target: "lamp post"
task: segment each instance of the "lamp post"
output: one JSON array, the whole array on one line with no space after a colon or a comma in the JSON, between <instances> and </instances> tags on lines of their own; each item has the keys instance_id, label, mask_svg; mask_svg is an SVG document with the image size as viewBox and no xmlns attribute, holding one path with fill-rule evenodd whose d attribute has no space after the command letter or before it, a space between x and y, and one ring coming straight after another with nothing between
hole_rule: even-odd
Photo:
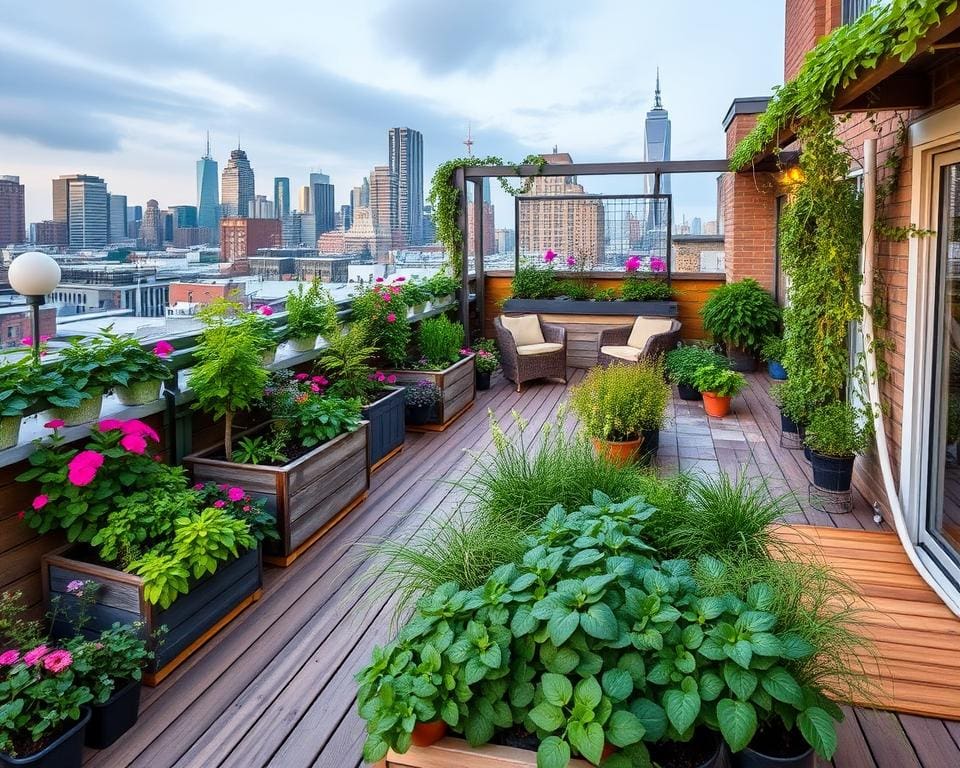
<instances>
[{"instance_id":1,"label":"lamp post","mask_svg":"<svg viewBox=\"0 0 960 768\"><path fill-rule=\"evenodd\" d=\"M40 307L44 304L45 296L53 291L61 280L61 269L53 258L43 252L25 252L14 259L8 270L8 280L12 288L18 293L24 296L32 312L32 343L34 362L39 365L40 357Z\"/></svg>"}]
</instances>

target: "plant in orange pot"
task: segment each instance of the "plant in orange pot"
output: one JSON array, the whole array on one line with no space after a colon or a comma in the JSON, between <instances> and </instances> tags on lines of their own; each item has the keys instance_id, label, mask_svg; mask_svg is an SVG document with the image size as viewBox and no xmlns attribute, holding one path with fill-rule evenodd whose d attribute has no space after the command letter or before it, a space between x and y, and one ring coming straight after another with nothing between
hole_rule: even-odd
<instances>
[{"instance_id":1,"label":"plant in orange pot","mask_svg":"<svg viewBox=\"0 0 960 768\"><path fill-rule=\"evenodd\" d=\"M693 376L695 386L702 392L704 409L708 416L716 418L722 418L729 414L731 399L746 387L746 378L740 373L713 365L699 367Z\"/></svg>"},{"instance_id":2,"label":"plant in orange pot","mask_svg":"<svg viewBox=\"0 0 960 768\"><path fill-rule=\"evenodd\" d=\"M579 418L583 429L590 436L597 454L618 465L630 464L639 456L646 444L655 442L662 423L669 394L669 388L665 381L662 362L658 360L644 360L633 364L616 364L592 369L581 384L572 390L571 406Z\"/></svg>"}]
</instances>

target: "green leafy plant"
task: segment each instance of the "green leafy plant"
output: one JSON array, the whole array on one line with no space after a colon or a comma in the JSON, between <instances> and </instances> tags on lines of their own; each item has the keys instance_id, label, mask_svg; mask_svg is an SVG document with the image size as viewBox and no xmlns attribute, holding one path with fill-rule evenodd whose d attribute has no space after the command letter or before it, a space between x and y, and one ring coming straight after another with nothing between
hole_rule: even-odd
<instances>
[{"instance_id":1,"label":"green leafy plant","mask_svg":"<svg viewBox=\"0 0 960 768\"><path fill-rule=\"evenodd\" d=\"M765 362L781 362L785 356L786 346L785 342L779 335L770 335L764 339L760 349L761 356Z\"/></svg>"},{"instance_id":2,"label":"green leafy plant","mask_svg":"<svg viewBox=\"0 0 960 768\"><path fill-rule=\"evenodd\" d=\"M441 299L455 294L459 291L461 286L458 280L442 271L439 271L425 281L424 285L432 299Z\"/></svg>"},{"instance_id":3,"label":"green leafy plant","mask_svg":"<svg viewBox=\"0 0 960 768\"><path fill-rule=\"evenodd\" d=\"M137 373L135 365L130 361L130 347L122 342L120 337L115 336L108 331L106 335L70 339L68 346L59 351L56 370L66 385L74 390L94 396L109 391L116 385L127 386L131 381L131 376Z\"/></svg>"},{"instance_id":4,"label":"green leafy plant","mask_svg":"<svg viewBox=\"0 0 960 768\"><path fill-rule=\"evenodd\" d=\"M444 313L435 317L425 319L420 323L417 336L417 346L421 355L421 366L431 370L443 369L456 362L461 358L461 351L464 347L465 332L462 323L451 321Z\"/></svg>"},{"instance_id":5,"label":"green leafy plant","mask_svg":"<svg viewBox=\"0 0 960 768\"><path fill-rule=\"evenodd\" d=\"M862 414L846 403L834 402L814 410L806 427L805 442L816 453L834 457L852 457L864 453L867 446L867 430L861 423Z\"/></svg>"},{"instance_id":6,"label":"green leafy plant","mask_svg":"<svg viewBox=\"0 0 960 768\"><path fill-rule=\"evenodd\" d=\"M320 336L327 337L336 329L336 305L318 279L314 279L306 289L301 281L296 291L289 294L286 301L287 321L287 334L289 338L302 339Z\"/></svg>"},{"instance_id":7,"label":"green leafy plant","mask_svg":"<svg viewBox=\"0 0 960 768\"><path fill-rule=\"evenodd\" d=\"M415 280L404 280L400 295L405 305L409 307L414 307L423 305L431 299L432 295L425 282L419 282Z\"/></svg>"},{"instance_id":8,"label":"green leafy plant","mask_svg":"<svg viewBox=\"0 0 960 768\"><path fill-rule=\"evenodd\" d=\"M673 299L672 289L667 281L660 278L644 278L633 272L625 277L621 291L621 298L625 301L669 301Z\"/></svg>"},{"instance_id":9,"label":"green leafy plant","mask_svg":"<svg viewBox=\"0 0 960 768\"><path fill-rule=\"evenodd\" d=\"M742 280L725 284L711 291L710 296L701 311L705 330L717 340L750 351L758 349L764 338L774 332L780 321L780 311L773 299L754 279L747 278Z\"/></svg>"},{"instance_id":10,"label":"green leafy plant","mask_svg":"<svg viewBox=\"0 0 960 768\"><path fill-rule=\"evenodd\" d=\"M608 302L617 300L618 296L616 288L609 287L611 288L598 288L595 292L593 299L599 302Z\"/></svg>"},{"instance_id":11,"label":"green leafy plant","mask_svg":"<svg viewBox=\"0 0 960 768\"><path fill-rule=\"evenodd\" d=\"M208 507L194 514L179 518L174 522L173 551L178 560L188 565L193 577L197 579L206 574L214 574L220 562L237 557L240 549L249 549L256 546L256 541L243 521L232 516L229 512L213 507Z\"/></svg>"},{"instance_id":12,"label":"green leafy plant","mask_svg":"<svg viewBox=\"0 0 960 768\"><path fill-rule=\"evenodd\" d=\"M480 339L472 345L471 349L476 355L475 361L476 371L481 374L485 373L490 374L494 373L500 364L500 356L495 340L491 339Z\"/></svg>"},{"instance_id":13,"label":"green leafy plant","mask_svg":"<svg viewBox=\"0 0 960 768\"><path fill-rule=\"evenodd\" d=\"M802 374L792 374L788 380L770 387L770 393L772 398L784 415L800 426L806 426L809 422L814 411L831 400L832 394L823 383L810 381L808 377Z\"/></svg>"},{"instance_id":14,"label":"green leafy plant","mask_svg":"<svg viewBox=\"0 0 960 768\"><path fill-rule=\"evenodd\" d=\"M695 387L694 379L696 372L699 368L706 366L714 366L724 368L729 368L729 359L709 349L692 345L685 345L669 351L665 357L666 368L670 379L674 384Z\"/></svg>"},{"instance_id":15,"label":"green leafy plant","mask_svg":"<svg viewBox=\"0 0 960 768\"><path fill-rule=\"evenodd\" d=\"M693 374L693 384L700 392L711 393L720 397L733 397L747 386L747 382L743 374L716 365L706 365L698 368Z\"/></svg>"},{"instance_id":16,"label":"green leafy plant","mask_svg":"<svg viewBox=\"0 0 960 768\"><path fill-rule=\"evenodd\" d=\"M406 360L411 337L411 329L403 303L399 296L402 287L398 284L377 283L368 289L360 289L352 298L352 313L354 320L364 323L370 343L377 348L390 364L396 367L402 366Z\"/></svg>"},{"instance_id":17,"label":"green leafy plant","mask_svg":"<svg viewBox=\"0 0 960 768\"><path fill-rule=\"evenodd\" d=\"M294 431L303 447L311 448L333 439L339 435L354 431L359 428L361 420L361 403L355 399L346 399L330 396L312 397L299 404L292 418Z\"/></svg>"},{"instance_id":18,"label":"green leafy plant","mask_svg":"<svg viewBox=\"0 0 960 768\"><path fill-rule=\"evenodd\" d=\"M371 342L368 322L357 319L348 327L332 334L327 341L327 346L320 353L315 363L314 369L332 382L326 391L330 394L348 399L357 398L366 404L383 389L383 384L374 378L375 371L370 361L377 352L375 345Z\"/></svg>"},{"instance_id":19,"label":"green leafy plant","mask_svg":"<svg viewBox=\"0 0 960 768\"><path fill-rule=\"evenodd\" d=\"M239 438L235 447L233 459L237 462L243 464L257 465L276 464L280 465L285 464L289 460L284 451L282 440L283 435L274 434L268 435L246 436Z\"/></svg>"},{"instance_id":20,"label":"green leafy plant","mask_svg":"<svg viewBox=\"0 0 960 768\"><path fill-rule=\"evenodd\" d=\"M552 268L539 266L532 264L520 265L516 272L511 284L511 297L519 299L543 299L552 298L560 294L560 285Z\"/></svg>"},{"instance_id":21,"label":"green leafy plant","mask_svg":"<svg viewBox=\"0 0 960 768\"><path fill-rule=\"evenodd\" d=\"M12 361L8 361L5 355L0 355L0 417L13 417L26 415L27 412L48 401L52 405L61 405L74 406L80 404L80 394L77 390L68 389L59 374L51 370L46 371L35 364L29 356L22 356ZM57 403L52 402L44 395L49 395L57 399Z\"/></svg>"},{"instance_id":22,"label":"green leafy plant","mask_svg":"<svg viewBox=\"0 0 960 768\"><path fill-rule=\"evenodd\" d=\"M171 371L163 359L173 348L166 342L160 342L150 350L144 348L135 337L114 334L111 325L101 332L106 345L105 350L111 357L112 374L115 378L115 383L126 386L142 382L164 381L171 377ZM125 382L119 379L125 377Z\"/></svg>"},{"instance_id":23,"label":"green leafy plant","mask_svg":"<svg viewBox=\"0 0 960 768\"><path fill-rule=\"evenodd\" d=\"M573 279L563 279L556 284L557 295L565 296L573 300L588 300L593 299L596 295L596 287L592 284L583 280Z\"/></svg>"},{"instance_id":24,"label":"green leafy plant","mask_svg":"<svg viewBox=\"0 0 960 768\"><path fill-rule=\"evenodd\" d=\"M579 418L583 428L591 437L612 441L635 440L646 430L661 428L670 391L664 379L662 362L642 360L636 363L627 365L616 364L591 369L581 383L572 389L570 400L571 407Z\"/></svg>"}]
</instances>

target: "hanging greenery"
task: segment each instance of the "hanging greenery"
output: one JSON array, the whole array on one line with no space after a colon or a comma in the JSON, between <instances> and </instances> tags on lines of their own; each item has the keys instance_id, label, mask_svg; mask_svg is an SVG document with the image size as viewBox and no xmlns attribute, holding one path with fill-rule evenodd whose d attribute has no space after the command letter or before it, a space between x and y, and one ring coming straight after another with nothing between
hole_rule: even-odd
<instances>
[{"instance_id":1,"label":"hanging greenery","mask_svg":"<svg viewBox=\"0 0 960 768\"><path fill-rule=\"evenodd\" d=\"M517 164L509 163L497 156L456 158L441 164L433 175L428 198L433 210L433 220L438 241L445 247L447 254L447 266L454 277L458 277L462 268L463 251L462 246L462 235L457 225L459 202L459 191L453 184L454 172L459 168L482 166L499 166L510 165L519 177L521 165L534 165L540 173L547 161L540 155L529 155ZM514 196L529 192L534 177L528 177L518 186L511 185L506 178L500 177L498 181L506 193Z\"/></svg>"},{"instance_id":2,"label":"hanging greenery","mask_svg":"<svg viewBox=\"0 0 960 768\"><path fill-rule=\"evenodd\" d=\"M737 171L747 167L757 155L769 150L781 133L824 110L840 88L847 85L865 70L872 69L883 59L895 56L904 62L915 55L920 39L945 16L957 9L957 0L893 0L886 4L875 5L853 23L838 27L810 51L795 78L778 89L754 128L737 146L730 160L730 169Z\"/></svg>"}]
</instances>

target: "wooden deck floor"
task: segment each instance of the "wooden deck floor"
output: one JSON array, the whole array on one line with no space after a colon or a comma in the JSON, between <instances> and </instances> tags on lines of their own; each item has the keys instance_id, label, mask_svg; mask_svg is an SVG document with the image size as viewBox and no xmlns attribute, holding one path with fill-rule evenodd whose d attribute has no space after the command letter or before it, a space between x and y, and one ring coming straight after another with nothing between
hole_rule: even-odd
<instances>
[{"instance_id":1,"label":"wooden deck floor","mask_svg":"<svg viewBox=\"0 0 960 768\"><path fill-rule=\"evenodd\" d=\"M375 474L369 499L288 569L267 569L264 596L157 688L144 690L140 723L109 750L87 753L87 767L141 766L145 768L234 766L244 768L261 766L338 768L358 766L364 731L354 706L354 674L364 663L373 645L388 640L393 605L389 596L371 587L377 576L358 542L411 533L435 516L449 514L460 492L447 481L461 476L472 460L464 452L488 449L487 409L491 409L507 426L511 409L520 411L533 431L553 416L567 390L559 384L532 385L518 396L511 386L496 381L492 390L479 395L477 405L444 433L409 435L404 451ZM741 400L735 419L711 425L698 415L698 404L676 403L674 414L675 429L664 434L661 447L664 466L700 467L706 471L735 471L740 464L787 488L807 490L801 464L789 465L771 430L772 419L763 403L760 381ZM837 768L957 768L960 764L960 723L868 710L851 711L841 728L841 749L832 764ZM867 509L837 519L809 512L799 500L796 521L851 527L875 527Z\"/></svg>"}]
</instances>

